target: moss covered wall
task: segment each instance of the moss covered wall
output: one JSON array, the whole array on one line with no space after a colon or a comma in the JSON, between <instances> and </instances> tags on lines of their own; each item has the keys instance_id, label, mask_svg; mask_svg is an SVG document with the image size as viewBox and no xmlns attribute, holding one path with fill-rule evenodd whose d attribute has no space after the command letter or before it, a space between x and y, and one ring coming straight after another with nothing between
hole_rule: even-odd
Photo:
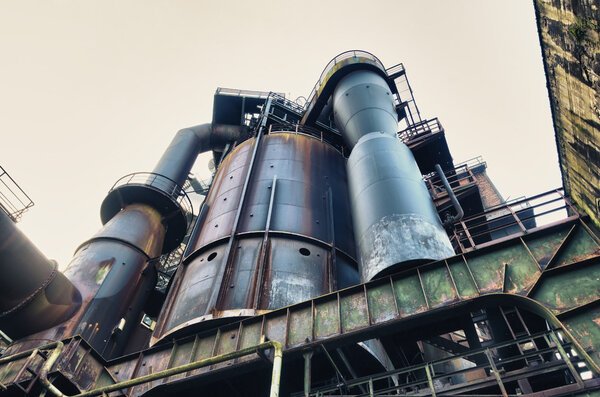
<instances>
[{"instance_id":1,"label":"moss covered wall","mask_svg":"<svg viewBox=\"0 0 600 397\"><path fill-rule=\"evenodd\" d=\"M564 185L567 193L581 209L588 213L600 228L600 219L597 202L600 197L600 0L534 0L553 117Z\"/></svg>"}]
</instances>

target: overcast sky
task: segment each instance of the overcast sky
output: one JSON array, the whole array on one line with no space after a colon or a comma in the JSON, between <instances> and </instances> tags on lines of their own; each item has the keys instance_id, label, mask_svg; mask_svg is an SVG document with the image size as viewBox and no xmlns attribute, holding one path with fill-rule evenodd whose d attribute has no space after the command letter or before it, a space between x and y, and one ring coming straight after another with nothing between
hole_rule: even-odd
<instances>
[{"instance_id":1,"label":"overcast sky","mask_svg":"<svg viewBox=\"0 0 600 397\"><path fill-rule=\"evenodd\" d=\"M522 0L483 1L236 1L65 1L38 1L0 1L0 163L36 202L19 225L44 253L65 266L76 247L100 228L99 209L107 191L119 177L132 172L151 170L177 129L211 121L213 92L218 87L284 92L290 97L307 96L326 63L339 52L359 48L376 54L387 67L403 62L423 116L441 118L455 162L482 155L488 164L488 172L505 198L535 194L561 185L558 162L532 1Z\"/></svg>"}]
</instances>

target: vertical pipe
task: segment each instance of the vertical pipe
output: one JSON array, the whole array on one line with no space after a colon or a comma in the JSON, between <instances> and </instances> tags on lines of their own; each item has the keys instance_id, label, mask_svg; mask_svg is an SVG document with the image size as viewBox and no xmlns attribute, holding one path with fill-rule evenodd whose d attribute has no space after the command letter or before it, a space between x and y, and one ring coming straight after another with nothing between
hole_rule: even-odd
<instances>
[{"instance_id":1,"label":"vertical pipe","mask_svg":"<svg viewBox=\"0 0 600 397\"><path fill-rule=\"evenodd\" d=\"M313 353L313 350L303 353L304 361L304 396L307 397L309 396L311 387L311 361Z\"/></svg>"},{"instance_id":2,"label":"vertical pipe","mask_svg":"<svg viewBox=\"0 0 600 397\"><path fill-rule=\"evenodd\" d=\"M267 117L270 111L272 100L271 96L267 100L264 110L264 115L255 140L252 155L243 187L241 193L238 207L234 221L232 230L225 253L225 264L220 268L211 292L207 307L207 312L209 312L216 308L218 298L220 293L225 272L230 263L233 244L235 240L239 223L245 200L248 187L252 174L254 164L263 133L263 129L266 124Z\"/></svg>"},{"instance_id":3,"label":"vertical pipe","mask_svg":"<svg viewBox=\"0 0 600 397\"><path fill-rule=\"evenodd\" d=\"M260 305L260 295L262 291L261 287L264 276L264 264L267 251L267 244L269 244L269 233L271 224L271 220L275 195L277 179L277 175L274 175L271 187L271 191L265 226L265 230L263 240L260 247L260 252L251 289L252 295L252 308L257 309Z\"/></svg>"},{"instance_id":4,"label":"vertical pipe","mask_svg":"<svg viewBox=\"0 0 600 397\"><path fill-rule=\"evenodd\" d=\"M443 171L440 165L436 163L435 168L444 186L457 213L451 220L452 224L456 222L461 221L464 216L464 212L460 204Z\"/></svg>"}]
</instances>

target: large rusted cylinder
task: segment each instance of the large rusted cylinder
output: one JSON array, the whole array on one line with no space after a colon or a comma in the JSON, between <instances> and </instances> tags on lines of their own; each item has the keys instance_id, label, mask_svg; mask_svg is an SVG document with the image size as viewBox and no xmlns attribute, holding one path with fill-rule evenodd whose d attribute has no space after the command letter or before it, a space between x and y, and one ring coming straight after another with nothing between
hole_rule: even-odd
<instances>
[{"instance_id":1,"label":"large rusted cylinder","mask_svg":"<svg viewBox=\"0 0 600 397\"><path fill-rule=\"evenodd\" d=\"M391 92L385 79L375 72L364 70L351 73L343 78L334 89L333 102L335 122L346 142L352 149L347 165L350 196L356 241L358 251L361 280L366 281L417 262L442 259L455 254L442 226L413 155L409 148L397 139L397 117Z\"/></svg>"},{"instance_id":2,"label":"large rusted cylinder","mask_svg":"<svg viewBox=\"0 0 600 397\"><path fill-rule=\"evenodd\" d=\"M119 355L127 345L127 336L138 327L144 305L156 282L157 274L152 259L160 255L165 232L161 215L150 206L139 204L133 204L128 206L107 223L98 233L80 246L65 271L66 275L81 293L81 305L71 318L59 325L20 341L16 349L21 350L33 347L43 341L59 340L79 334L97 351L109 358Z\"/></svg>"},{"instance_id":3,"label":"large rusted cylinder","mask_svg":"<svg viewBox=\"0 0 600 397\"><path fill-rule=\"evenodd\" d=\"M80 246L74 258L65 273L80 289L84 295L85 309L70 328L72 334L81 334L96 349L107 357L113 357L119 354L125 346L128 334L138 326L142 309L156 282L157 277L155 265L151 260L160 256L165 233L161 214L150 206L133 203L120 212L87 242Z\"/></svg>"},{"instance_id":4,"label":"large rusted cylinder","mask_svg":"<svg viewBox=\"0 0 600 397\"><path fill-rule=\"evenodd\" d=\"M235 242L228 257L227 247L233 231L235 220L256 139L247 140L226 157L219 169L205 203L206 212L189 242L189 254L176 275L155 333L155 341L187 326L219 318L229 320L296 303L358 282L355 259L355 251L347 188L344 157L331 146L311 136L289 133L278 133L263 136L257 153L239 221ZM216 287L219 294L215 307L209 307L210 298Z\"/></svg>"},{"instance_id":5,"label":"large rusted cylinder","mask_svg":"<svg viewBox=\"0 0 600 397\"><path fill-rule=\"evenodd\" d=\"M81 299L79 292L73 285L62 273L58 271L56 263L50 262L17 227L4 211L0 210L0 329L13 338L19 338L50 327L67 319L80 307Z\"/></svg>"}]
</instances>

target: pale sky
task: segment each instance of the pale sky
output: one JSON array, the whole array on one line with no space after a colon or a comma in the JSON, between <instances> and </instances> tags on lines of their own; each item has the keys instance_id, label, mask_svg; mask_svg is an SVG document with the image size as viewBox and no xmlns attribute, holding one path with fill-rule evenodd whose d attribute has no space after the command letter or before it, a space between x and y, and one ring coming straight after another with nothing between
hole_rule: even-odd
<instances>
[{"instance_id":1,"label":"pale sky","mask_svg":"<svg viewBox=\"0 0 600 397\"><path fill-rule=\"evenodd\" d=\"M90 237L101 227L98 209L108 190L119 177L137 171L151 171L177 129L211 121L213 93L217 87L284 92L291 98L307 96L329 59L348 49L363 49L377 55L387 67L403 62L423 117L441 119L455 163L480 155L488 162L488 172L505 198L532 195L561 185L553 129L532 0L465 1L215 1L83 1L0 1L0 163L37 204L23 217L20 227L48 257L56 259L64 268L78 245ZM204 172L202 163L195 173Z\"/></svg>"}]
</instances>

